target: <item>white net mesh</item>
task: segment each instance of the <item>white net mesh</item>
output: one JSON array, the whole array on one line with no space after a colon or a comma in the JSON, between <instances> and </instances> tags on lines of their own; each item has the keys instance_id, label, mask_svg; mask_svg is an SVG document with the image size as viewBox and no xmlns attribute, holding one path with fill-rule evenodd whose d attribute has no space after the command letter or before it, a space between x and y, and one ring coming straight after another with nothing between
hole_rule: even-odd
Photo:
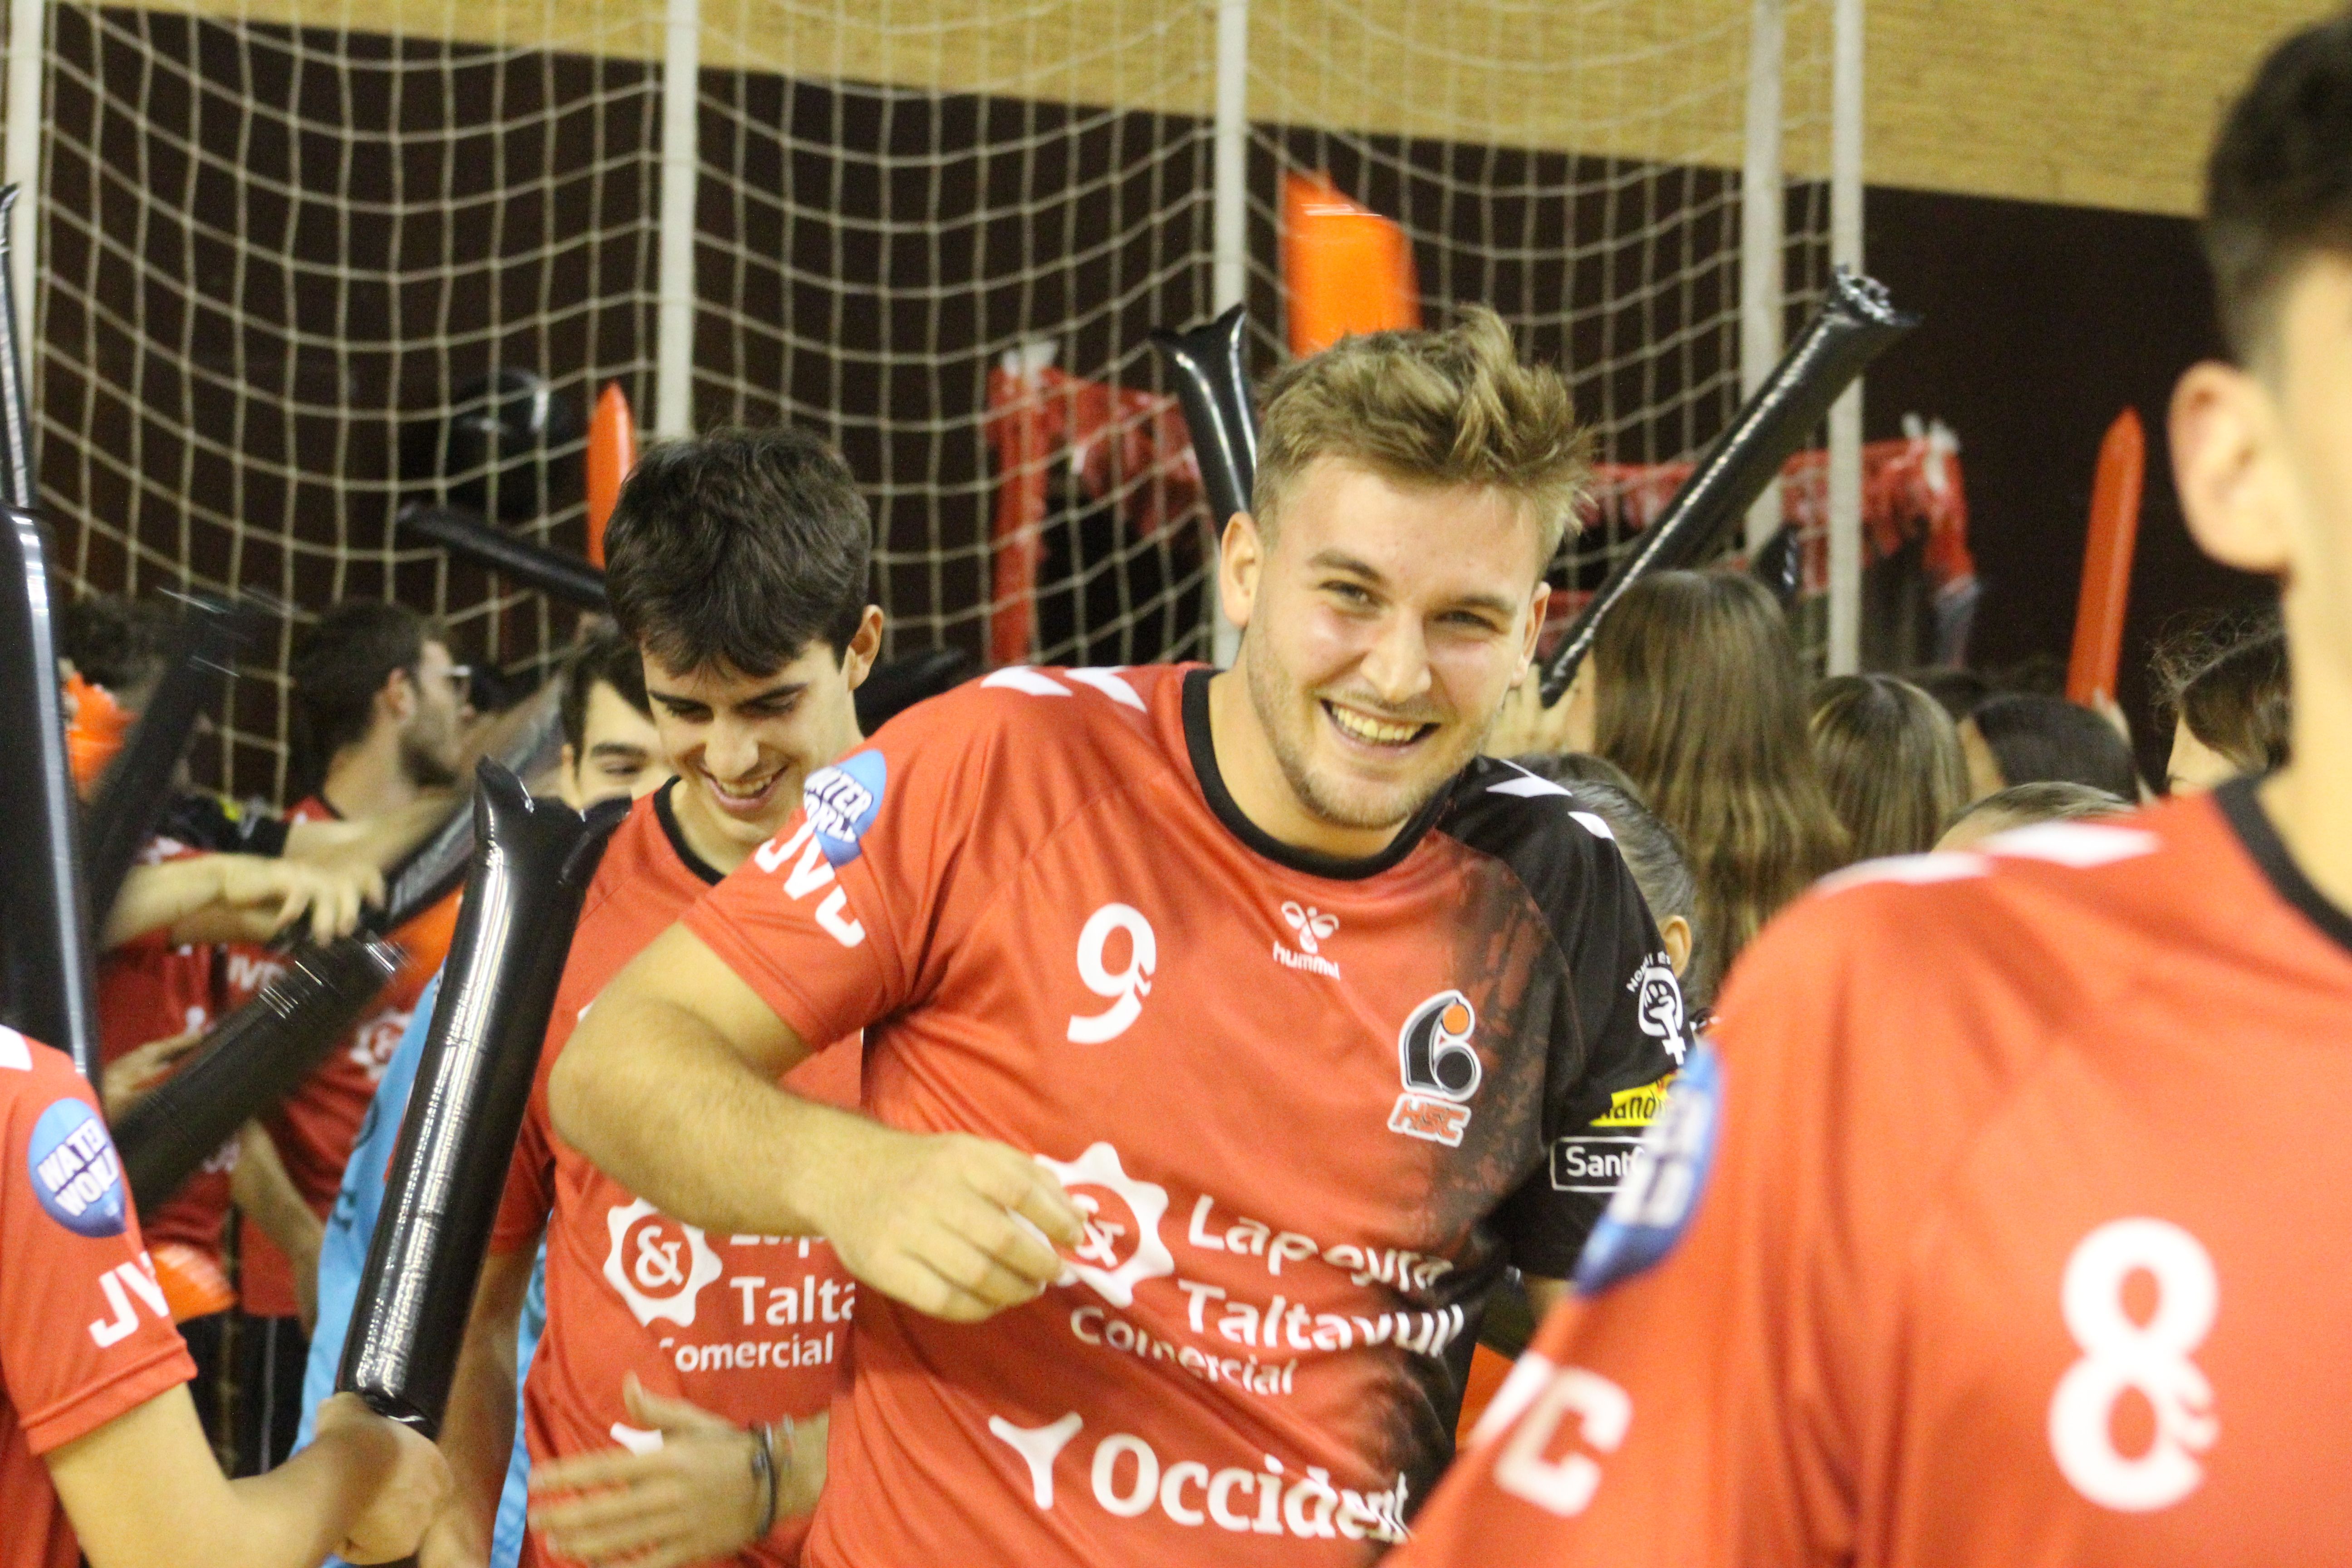
<instances>
[{"instance_id":1,"label":"white net mesh","mask_svg":"<svg viewBox=\"0 0 2352 1568\"><path fill-rule=\"evenodd\" d=\"M461 658L512 668L569 638L571 616L393 531L395 506L443 468L434 437L495 370L541 377L562 407L583 411L598 383L650 369L657 74L646 66L637 20L583 33L574 7L548 3L537 36L515 45L282 25L283 7L208 16L60 6L52 11L37 395L42 490L78 584L140 593L184 588L261 590L294 608L268 668L281 668L298 623L341 598L390 597L446 616ZM288 730L281 682L244 679L216 753L198 755L198 775L275 795L285 786ZM542 460L502 476L510 527L577 552L582 542L579 427L556 421ZM582 49L551 49L561 17Z\"/></svg>"},{"instance_id":2,"label":"white net mesh","mask_svg":"<svg viewBox=\"0 0 2352 1568\"><path fill-rule=\"evenodd\" d=\"M608 379L653 423L663 9L645 0L462 7L450 0L342 0L330 26L287 0L213 0L197 13L60 7L52 12L38 382L43 489L78 584L105 589L257 587L309 616L340 597L393 595L446 616L466 658L513 670L569 637L571 615L394 532L397 502L438 485L431 437L494 370L536 375L576 419ZM834 439L873 497L892 652L953 642L984 657L1119 662L1206 654L1213 615L1198 492L1146 333L1209 315L1216 6L1204 0L706 0L701 8L692 422L796 420ZM1689 457L1738 405L1738 175L1747 91L1748 0L1252 0L1249 290L1260 372L1279 357L1278 174L1319 172L1407 231L1429 322L1472 300L1495 304L1535 352L1567 367L1613 462ZM1825 273L1829 0L1787 0L1786 123L1790 325ZM248 679L205 777L268 792L282 784L288 732L279 685ZM581 547L577 427L559 421L508 526L561 551ZM1624 531L1604 525L1577 545L1566 578L1590 587Z\"/></svg>"},{"instance_id":3,"label":"white net mesh","mask_svg":"<svg viewBox=\"0 0 2352 1568\"><path fill-rule=\"evenodd\" d=\"M1251 15L1251 299L1265 353L1280 352L1277 171L1328 176L1345 196L1402 223L1412 244L1425 324L1442 324L1459 303L1488 303L1512 324L1524 349L1569 373L1580 417L1596 427L1602 463L1626 469L1690 458L1729 421L1740 400L1740 178L1748 95L1749 5L1701 0L1255 0ZM1790 338L1830 280L1827 185L1832 6L1830 0L1787 0L1782 71L1786 333ZM1554 607L1563 615L1601 578L1652 510L1626 503L1642 475L1611 474L1587 531L1565 543ZM1806 617L1816 663L1822 629Z\"/></svg>"}]
</instances>

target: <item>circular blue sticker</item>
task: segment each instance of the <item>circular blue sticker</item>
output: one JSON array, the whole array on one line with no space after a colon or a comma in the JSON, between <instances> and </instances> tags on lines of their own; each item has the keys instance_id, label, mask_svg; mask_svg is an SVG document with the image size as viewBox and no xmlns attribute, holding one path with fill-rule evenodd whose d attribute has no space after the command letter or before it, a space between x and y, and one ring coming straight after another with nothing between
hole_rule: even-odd
<instances>
[{"instance_id":1,"label":"circular blue sticker","mask_svg":"<svg viewBox=\"0 0 2352 1568\"><path fill-rule=\"evenodd\" d=\"M79 1099L64 1098L49 1105L36 1121L28 1143L27 1164L36 1195L46 1212L61 1226L83 1237L100 1237L122 1234L126 1227L126 1204L121 1163L104 1123L93 1108Z\"/></svg>"}]
</instances>

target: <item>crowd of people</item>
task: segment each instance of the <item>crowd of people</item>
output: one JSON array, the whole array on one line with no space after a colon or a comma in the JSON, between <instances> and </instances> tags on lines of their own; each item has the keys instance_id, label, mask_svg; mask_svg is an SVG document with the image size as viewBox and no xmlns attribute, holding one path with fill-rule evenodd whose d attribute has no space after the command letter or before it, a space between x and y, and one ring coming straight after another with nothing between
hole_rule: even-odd
<instances>
[{"instance_id":1,"label":"crowd of people","mask_svg":"<svg viewBox=\"0 0 2352 1568\"><path fill-rule=\"evenodd\" d=\"M2185 510L2212 553L2283 583L2281 609L2198 623L2157 653L2163 776L2144 779L2121 712L1978 671L1810 675L1778 600L1737 567L1655 573L1623 595L1559 703L1538 694L1544 578L1590 465L1559 374L1521 363L1500 320L1345 340L1270 384L1254 503L1223 535L1218 585L1244 637L1234 668L999 669L864 732L855 698L882 648L866 505L838 455L795 430L725 431L656 447L627 479L604 539L611 618L585 622L551 693L490 714L442 627L398 605L342 603L311 619L289 667L296 747L283 809L178 787L100 931L100 1083L0 1029L0 1568L416 1558L423 1565L1352 1561L1390 1546L1415 1563L2317 1562L2352 1544L2326 1510L2349 1429L2321 1368L2343 1304L2328 1263L2289 1280L2278 1237L2336 1234L2341 1188L2288 1163L2244 1194L2179 1171L2170 1138L2259 1133L2239 1085L2295 1079L2325 1156L2352 981L2345 595L2352 561L2335 438L2352 425L2352 18L2297 34L2237 105L2214 158L2210 233L2238 365L2191 370L2171 426ZM383 908L387 877L465 802L464 780L551 707L562 745L536 794L632 803L588 890L479 1278L404 1281L472 1303L436 1444L333 1391L457 918L457 894L391 931L405 966L285 1102L242 1129L166 1200L134 1216L105 1132L278 975L296 940L332 941ZM154 604L95 595L61 618L76 783L93 791L172 658L172 617Z\"/></svg>"}]
</instances>

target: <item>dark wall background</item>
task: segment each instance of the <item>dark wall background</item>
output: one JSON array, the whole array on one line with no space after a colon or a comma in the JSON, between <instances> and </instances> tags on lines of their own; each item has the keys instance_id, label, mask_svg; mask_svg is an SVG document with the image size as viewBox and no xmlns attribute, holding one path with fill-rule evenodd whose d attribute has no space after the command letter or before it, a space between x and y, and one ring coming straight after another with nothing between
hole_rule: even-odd
<instances>
[{"instance_id":1,"label":"dark wall background","mask_svg":"<svg viewBox=\"0 0 2352 1568\"><path fill-rule=\"evenodd\" d=\"M2258 604L2272 596L2268 584L2209 562L2189 540L2174 494L2165 423L2172 384L2190 363L2221 352L2207 271L2189 219L1876 187L1867 193L1865 249L1870 271L1927 322L1872 368L1865 395L1867 437L1895 436L1906 411L1944 418L1960 436L1973 545L1983 586L1970 662L1994 668L2039 654L2064 658L2071 648L2094 465L2105 429L2126 405L2137 407L2149 435L2148 466L2118 694L2140 740L2143 767L2159 773L2169 736L2152 733L2147 703L2147 657L2163 629L2202 609Z\"/></svg>"}]
</instances>

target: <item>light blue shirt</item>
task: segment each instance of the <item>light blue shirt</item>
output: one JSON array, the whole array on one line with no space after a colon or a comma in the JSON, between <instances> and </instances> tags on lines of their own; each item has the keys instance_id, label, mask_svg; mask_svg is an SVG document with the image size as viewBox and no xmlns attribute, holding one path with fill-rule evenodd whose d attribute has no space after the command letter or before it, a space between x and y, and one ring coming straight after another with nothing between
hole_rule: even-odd
<instances>
[{"instance_id":1,"label":"light blue shirt","mask_svg":"<svg viewBox=\"0 0 2352 1568\"><path fill-rule=\"evenodd\" d=\"M360 1283L385 1194L385 1182L435 1007L440 978L437 973L425 988L367 1110L335 1204L324 1226L318 1267L318 1323L310 1346L303 1389L303 1417L295 1446L297 1451L312 1442L316 1411L334 1388ZM512 1568L518 1563L525 1524L529 1461L519 1398L512 1456L497 1517L489 1568ZM529 1367L546 1319L543 1242L518 1326L517 1386Z\"/></svg>"}]
</instances>

